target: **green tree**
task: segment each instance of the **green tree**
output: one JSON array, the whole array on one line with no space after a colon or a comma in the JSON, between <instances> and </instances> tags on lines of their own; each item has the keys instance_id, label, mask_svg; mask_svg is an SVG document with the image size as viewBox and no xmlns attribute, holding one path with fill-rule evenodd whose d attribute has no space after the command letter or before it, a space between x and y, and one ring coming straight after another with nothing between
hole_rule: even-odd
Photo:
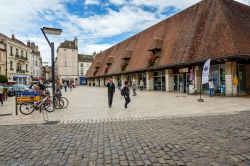
<instances>
[{"instance_id":1,"label":"green tree","mask_svg":"<svg viewBox=\"0 0 250 166\"><path fill-rule=\"evenodd\" d=\"M4 75L0 75L0 83L7 83L8 82L8 78Z\"/></svg>"}]
</instances>

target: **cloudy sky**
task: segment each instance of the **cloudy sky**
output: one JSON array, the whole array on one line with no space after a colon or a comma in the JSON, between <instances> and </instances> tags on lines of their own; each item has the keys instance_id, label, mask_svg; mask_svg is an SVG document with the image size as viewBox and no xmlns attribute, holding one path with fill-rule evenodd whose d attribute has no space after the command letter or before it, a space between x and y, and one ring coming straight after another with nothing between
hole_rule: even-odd
<instances>
[{"instance_id":1,"label":"cloudy sky","mask_svg":"<svg viewBox=\"0 0 250 166\"><path fill-rule=\"evenodd\" d=\"M98 52L107 48L129 37L154 24L200 1L198 0L0 0L0 32L10 37L12 33L19 39L26 43L29 40L34 42L39 45L43 61L50 62L50 49L41 33L40 28L44 26L62 28L63 32L61 36L51 36L49 37L51 41L55 41L56 45L65 40L72 40L76 36L79 40L79 53L91 54L95 51ZM250 0L237 0L238 1L250 5Z\"/></svg>"}]
</instances>

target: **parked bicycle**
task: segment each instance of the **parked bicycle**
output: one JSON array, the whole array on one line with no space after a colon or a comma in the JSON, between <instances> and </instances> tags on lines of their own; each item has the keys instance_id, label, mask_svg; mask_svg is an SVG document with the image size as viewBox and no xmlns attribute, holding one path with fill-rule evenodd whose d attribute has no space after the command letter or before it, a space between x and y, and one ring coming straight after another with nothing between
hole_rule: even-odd
<instances>
[{"instance_id":1,"label":"parked bicycle","mask_svg":"<svg viewBox=\"0 0 250 166\"><path fill-rule=\"evenodd\" d=\"M69 104L69 102L67 98L57 95L53 97L53 102L55 106L55 108L62 109L67 108Z\"/></svg>"},{"instance_id":2,"label":"parked bicycle","mask_svg":"<svg viewBox=\"0 0 250 166\"><path fill-rule=\"evenodd\" d=\"M48 112L53 112L55 107L54 103L53 102L50 98L50 96L46 95L48 96L46 96L40 100L36 102L34 101L35 102L22 103L19 108L20 112L25 115L29 115L30 114L36 110L40 111L41 112L42 110L46 110Z\"/></svg>"}]
</instances>

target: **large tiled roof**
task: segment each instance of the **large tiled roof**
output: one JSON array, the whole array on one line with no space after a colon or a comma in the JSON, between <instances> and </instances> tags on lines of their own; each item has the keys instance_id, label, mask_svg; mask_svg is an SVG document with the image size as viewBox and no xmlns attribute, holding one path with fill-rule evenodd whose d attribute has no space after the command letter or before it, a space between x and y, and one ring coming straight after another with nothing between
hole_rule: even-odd
<instances>
[{"instance_id":1,"label":"large tiled roof","mask_svg":"<svg viewBox=\"0 0 250 166\"><path fill-rule=\"evenodd\" d=\"M93 56L92 55L78 54L78 62L92 62L93 60Z\"/></svg>"},{"instance_id":2,"label":"large tiled roof","mask_svg":"<svg viewBox=\"0 0 250 166\"><path fill-rule=\"evenodd\" d=\"M76 38L72 41L66 40L60 44L58 48L62 48L73 49L78 49L77 42L76 41L77 39Z\"/></svg>"},{"instance_id":3,"label":"large tiled roof","mask_svg":"<svg viewBox=\"0 0 250 166\"><path fill-rule=\"evenodd\" d=\"M173 66L202 62L209 58L217 59L236 56L250 57L250 7L234 1L232 0L204 0L169 18L145 30L110 48L97 55L88 72L86 77L94 77L139 71L161 68L165 68ZM148 67L148 59L152 53L151 48L161 49L160 57L152 67ZM123 72L121 69L122 59L125 55L127 51L126 50L132 51L130 59L126 68ZM113 57L113 61L107 73L105 70L109 57ZM95 66L98 63L102 65L97 70Z\"/></svg>"}]
</instances>

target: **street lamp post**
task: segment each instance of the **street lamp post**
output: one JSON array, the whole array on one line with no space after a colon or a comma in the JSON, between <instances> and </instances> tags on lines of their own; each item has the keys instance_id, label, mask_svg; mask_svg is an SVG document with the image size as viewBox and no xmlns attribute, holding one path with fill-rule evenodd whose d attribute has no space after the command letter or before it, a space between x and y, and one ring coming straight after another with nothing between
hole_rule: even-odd
<instances>
[{"instance_id":1,"label":"street lamp post","mask_svg":"<svg viewBox=\"0 0 250 166\"><path fill-rule=\"evenodd\" d=\"M55 68L54 53L54 42L50 42L47 36L46 35L46 34L55 35L60 35L62 31L62 29L51 28L47 27L43 27L42 29L41 27L41 30L50 47L51 49L51 58L52 74L52 93L54 97L55 91Z\"/></svg>"}]
</instances>

